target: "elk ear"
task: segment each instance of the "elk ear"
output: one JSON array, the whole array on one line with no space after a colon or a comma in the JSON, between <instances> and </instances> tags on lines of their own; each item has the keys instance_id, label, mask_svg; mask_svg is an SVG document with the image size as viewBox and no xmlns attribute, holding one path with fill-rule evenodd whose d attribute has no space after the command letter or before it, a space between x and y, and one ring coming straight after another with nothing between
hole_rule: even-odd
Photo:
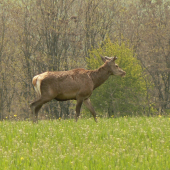
<instances>
[{"instance_id":1,"label":"elk ear","mask_svg":"<svg viewBox=\"0 0 170 170\"><path fill-rule=\"evenodd\" d=\"M100 55L103 62L107 61L106 60L106 58L101 55Z\"/></svg>"},{"instance_id":2,"label":"elk ear","mask_svg":"<svg viewBox=\"0 0 170 170\"><path fill-rule=\"evenodd\" d=\"M111 57L103 56L105 57L101 56L103 62L110 61L115 57Z\"/></svg>"},{"instance_id":3,"label":"elk ear","mask_svg":"<svg viewBox=\"0 0 170 170\"><path fill-rule=\"evenodd\" d=\"M112 61L114 62L117 58L116 56L114 57L112 57Z\"/></svg>"},{"instance_id":4,"label":"elk ear","mask_svg":"<svg viewBox=\"0 0 170 170\"><path fill-rule=\"evenodd\" d=\"M112 57L109 57L105 56L105 59L111 61L112 59Z\"/></svg>"}]
</instances>

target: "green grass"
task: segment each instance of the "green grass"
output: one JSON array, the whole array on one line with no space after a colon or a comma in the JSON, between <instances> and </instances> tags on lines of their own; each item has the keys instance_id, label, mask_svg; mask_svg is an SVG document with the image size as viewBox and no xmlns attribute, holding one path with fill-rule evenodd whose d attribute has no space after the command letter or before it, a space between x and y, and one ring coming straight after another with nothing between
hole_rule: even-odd
<instances>
[{"instance_id":1,"label":"green grass","mask_svg":"<svg viewBox=\"0 0 170 170\"><path fill-rule=\"evenodd\" d=\"M108 169L115 170L132 169L141 170L145 170L149 169L158 170L170 170L170 119L161 117L153 118L139 117L141 118L127 118L105 119L99 119L97 125L93 119L80 119L77 123L72 120L39 121L38 125L31 122L25 121L6 121L0 122L0 169L5 170L58 170L108 170Z\"/></svg>"}]
</instances>

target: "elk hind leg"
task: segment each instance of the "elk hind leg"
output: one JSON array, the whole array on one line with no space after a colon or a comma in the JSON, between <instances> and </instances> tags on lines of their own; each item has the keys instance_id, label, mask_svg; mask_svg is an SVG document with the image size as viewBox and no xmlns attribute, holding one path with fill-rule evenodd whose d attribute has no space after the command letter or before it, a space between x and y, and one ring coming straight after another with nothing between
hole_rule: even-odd
<instances>
[{"instance_id":1,"label":"elk hind leg","mask_svg":"<svg viewBox=\"0 0 170 170\"><path fill-rule=\"evenodd\" d=\"M76 106L76 110L75 121L77 122L79 115L80 115L80 111L83 101L82 99L78 99L77 102Z\"/></svg>"},{"instance_id":2,"label":"elk hind leg","mask_svg":"<svg viewBox=\"0 0 170 170\"><path fill-rule=\"evenodd\" d=\"M42 106L44 104L49 101L51 101L46 99L45 101L43 98L40 98L40 99L30 104L32 105L30 105L32 112L32 118L33 122L38 122L38 113Z\"/></svg>"},{"instance_id":3,"label":"elk hind leg","mask_svg":"<svg viewBox=\"0 0 170 170\"><path fill-rule=\"evenodd\" d=\"M32 113L31 118L33 122L36 122L35 109L36 109L35 104L35 102L34 102L30 104L31 111Z\"/></svg>"}]
</instances>

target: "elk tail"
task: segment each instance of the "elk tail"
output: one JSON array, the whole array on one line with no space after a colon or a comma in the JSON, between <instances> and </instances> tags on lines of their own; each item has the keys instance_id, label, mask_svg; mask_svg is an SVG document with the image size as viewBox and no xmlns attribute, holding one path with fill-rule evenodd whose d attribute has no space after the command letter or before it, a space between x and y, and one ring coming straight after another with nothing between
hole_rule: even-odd
<instances>
[{"instance_id":1,"label":"elk tail","mask_svg":"<svg viewBox=\"0 0 170 170\"><path fill-rule=\"evenodd\" d=\"M39 97L40 95L41 97L41 89L40 88L41 84L41 80L39 79L39 75L38 75L34 77L33 76L32 83L33 85L35 90Z\"/></svg>"}]
</instances>

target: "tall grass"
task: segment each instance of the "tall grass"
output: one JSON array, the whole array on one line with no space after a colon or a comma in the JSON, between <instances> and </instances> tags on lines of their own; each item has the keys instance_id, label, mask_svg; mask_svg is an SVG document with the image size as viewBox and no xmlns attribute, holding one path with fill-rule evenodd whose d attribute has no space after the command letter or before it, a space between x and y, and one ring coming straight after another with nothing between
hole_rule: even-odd
<instances>
[{"instance_id":1,"label":"tall grass","mask_svg":"<svg viewBox=\"0 0 170 170\"><path fill-rule=\"evenodd\" d=\"M144 170L148 169L159 170L161 169L166 170L170 169L170 118L146 118L127 118L105 119L99 119L99 122L96 124L93 119L81 119L76 123L72 120L39 121L38 125L25 121L6 121L0 122L0 169L5 170L48 170L72 170L109 170L107 169L118 170L129 169Z\"/></svg>"}]
</instances>

